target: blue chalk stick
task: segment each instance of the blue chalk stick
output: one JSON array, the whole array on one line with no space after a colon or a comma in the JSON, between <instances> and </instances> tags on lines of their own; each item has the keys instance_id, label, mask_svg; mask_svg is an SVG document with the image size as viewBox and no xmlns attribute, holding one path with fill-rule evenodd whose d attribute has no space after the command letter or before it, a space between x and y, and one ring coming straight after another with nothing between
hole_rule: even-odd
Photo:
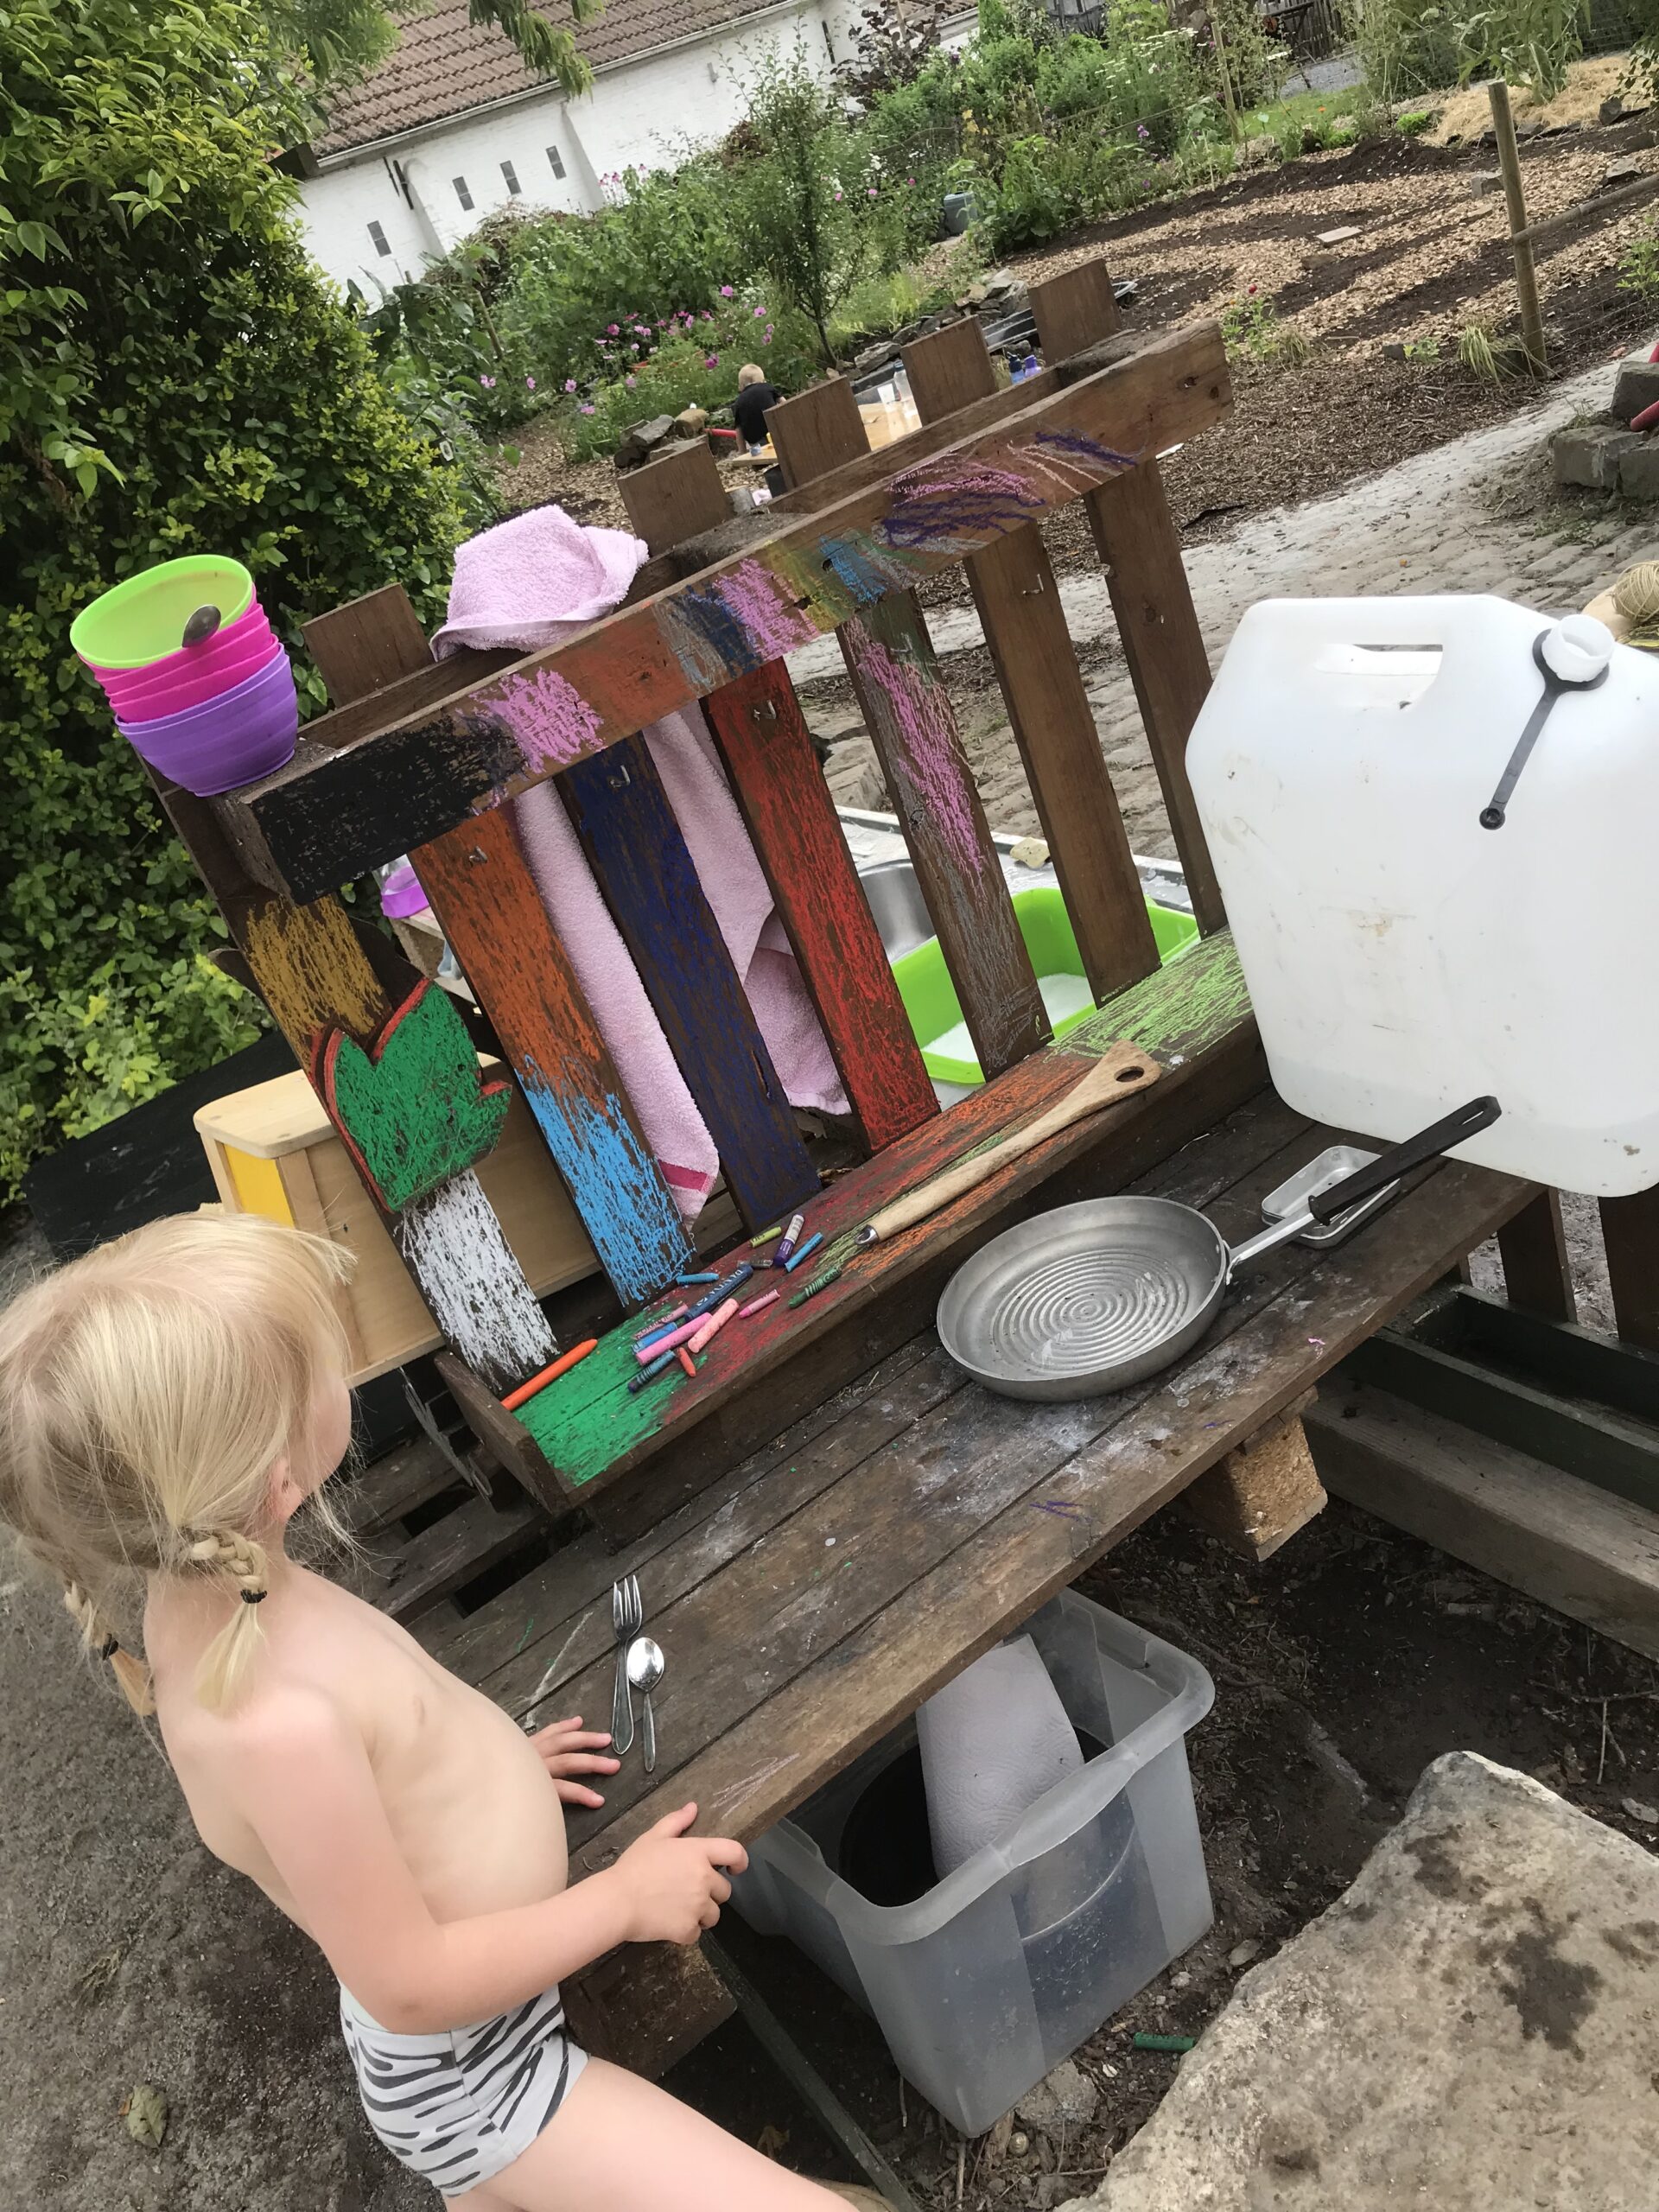
<instances>
[{"instance_id":1,"label":"blue chalk stick","mask_svg":"<svg viewBox=\"0 0 1659 2212\"><path fill-rule=\"evenodd\" d=\"M683 1286L699 1283L711 1283L719 1281L717 1272L683 1272L676 1276L676 1286Z\"/></svg>"},{"instance_id":2,"label":"blue chalk stick","mask_svg":"<svg viewBox=\"0 0 1659 2212\"><path fill-rule=\"evenodd\" d=\"M661 1355L630 1380L627 1386L630 1394L636 1394L675 1362L676 1353L671 1351Z\"/></svg>"},{"instance_id":3,"label":"blue chalk stick","mask_svg":"<svg viewBox=\"0 0 1659 2212\"><path fill-rule=\"evenodd\" d=\"M823 1243L822 1233L815 1233L812 1236L803 1242L784 1263L785 1272L791 1272Z\"/></svg>"}]
</instances>

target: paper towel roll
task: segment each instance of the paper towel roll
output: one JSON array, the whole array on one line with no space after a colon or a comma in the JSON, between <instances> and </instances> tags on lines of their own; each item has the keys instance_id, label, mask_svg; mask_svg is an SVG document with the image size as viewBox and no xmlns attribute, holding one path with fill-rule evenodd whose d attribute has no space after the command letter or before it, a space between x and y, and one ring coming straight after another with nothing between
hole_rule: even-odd
<instances>
[{"instance_id":1,"label":"paper towel roll","mask_svg":"<svg viewBox=\"0 0 1659 2212\"><path fill-rule=\"evenodd\" d=\"M1081 1745L1032 1637L1022 1635L989 1651L922 1706L917 1717L935 1867L941 1878L987 1845L1007 1834L1034 1799L1084 1764Z\"/></svg>"}]
</instances>

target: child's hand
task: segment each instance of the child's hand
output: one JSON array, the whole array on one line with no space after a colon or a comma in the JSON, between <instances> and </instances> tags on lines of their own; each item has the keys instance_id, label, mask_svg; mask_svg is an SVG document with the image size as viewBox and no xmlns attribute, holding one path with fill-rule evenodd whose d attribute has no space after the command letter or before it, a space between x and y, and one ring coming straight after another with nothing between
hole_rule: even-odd
<instances>
[{"instance_id":1,"label":"child's hand","mask_svg":"<svg viewBox=\"0 0 1659 2212\"><path fill-rule=\"evenodd\" d=\"M623 1853L612 1872L626 1887L629 1941L664 1941L689 1945L718 1922L721 1906L731 1897L727 1872L741 1872L748 1863L742 1846L729 1839L690 1837L687 1833L696 1820L697 1808L693 1802L666 1816Z\"/></svg>"},{"instance_id":2,"label":"child's hand","mask_svg":"<svg viewBox=\"0 0 1659 2212\"><path fill-rule=\"evenodd\" d=\"M542 1758L563 1802L596 1808L605 1802L597 1791L569 1777L583 1773L614 1774L620 1764L615 1757L601 1756L613 1740L608 1733L582 1732L581 1715L550 1724L530 1738Z\"/></svg>"}]
</instances>

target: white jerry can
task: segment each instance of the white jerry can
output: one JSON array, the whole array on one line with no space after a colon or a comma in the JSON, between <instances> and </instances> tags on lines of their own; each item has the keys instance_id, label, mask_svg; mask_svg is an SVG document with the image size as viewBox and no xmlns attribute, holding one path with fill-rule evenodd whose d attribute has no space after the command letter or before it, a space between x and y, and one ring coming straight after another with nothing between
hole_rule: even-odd
<instances>
[{"instance_id":1,"label":"white jerry can","mask_svg":"<svg viewBox=\"0 0 1659 2212\"><path fill-rule=\"evenodd\" d=\"M1454 1155L1571 1191L1623 1196L1659 1183L1659 663L1583 615L1558 622L1493 596L1262 601L1241 622L1188 744L1188 770L1276 1087L1289 1105L1325 1123L1395 1141L1475 1095L1496 1095L1503 1117Z\"/></svg>"}]
</instances>

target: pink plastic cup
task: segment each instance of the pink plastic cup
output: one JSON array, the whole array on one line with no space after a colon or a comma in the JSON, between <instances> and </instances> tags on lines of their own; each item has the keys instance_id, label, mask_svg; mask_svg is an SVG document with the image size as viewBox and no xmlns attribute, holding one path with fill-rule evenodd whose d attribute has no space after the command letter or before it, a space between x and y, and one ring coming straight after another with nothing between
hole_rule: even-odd
<instances>
[{"instance_id":1,"label":"pink plastic cup","mask_svg":"<svg viewBox=\"0 0 1659 2212\"><path fill-rule=\"evenodd\" d=\"M137 671L93 671L117 714L127 719L153 719L207 702L266 664L279 646L263 611L255 606L246 616L199 646L183 650Z\"/></svg>"},{"instance_id":2,"label":"pink plastic cup","mask_svg":"<svg viewBox=\"0 0 1659 2212\"><path fill-rule=\"evenodd\" d=\"M275 659L255 675L213 702L175 715L130 723L118 719L118 725L143 757L166 776L199 796L216 795L274 772L293 756L296 740L299 706L290 664L280 647Z\"/></svg>"}]
</instances>

